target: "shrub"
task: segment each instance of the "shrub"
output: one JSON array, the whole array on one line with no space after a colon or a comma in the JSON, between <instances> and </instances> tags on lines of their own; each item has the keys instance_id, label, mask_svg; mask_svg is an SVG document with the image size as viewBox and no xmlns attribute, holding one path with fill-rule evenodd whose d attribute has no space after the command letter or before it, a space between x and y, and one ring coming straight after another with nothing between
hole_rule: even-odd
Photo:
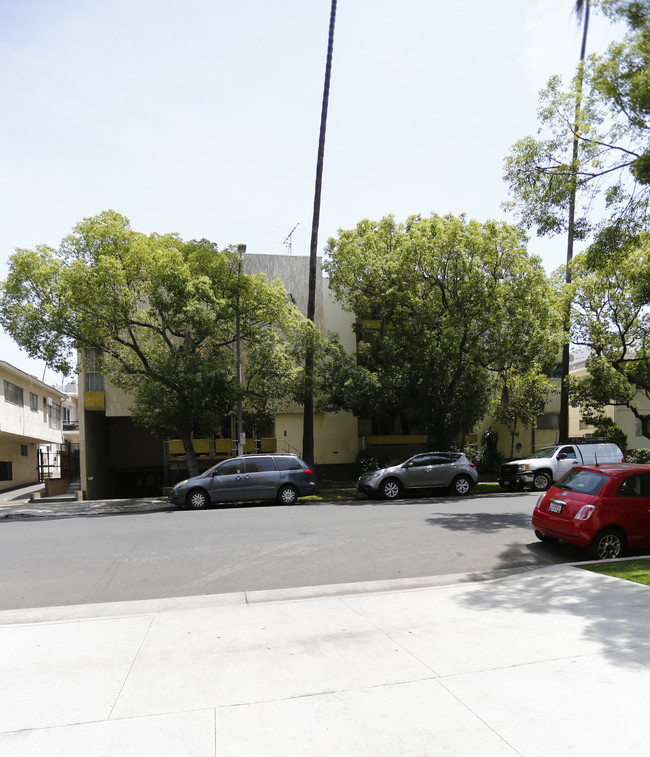
<instances>
[{"instance_id":1,"label":"shrub","mask_svg":"<svg viewBox=\"0 0 650 757\"><path fill-rule=\"evenodd\" d=\"M640 449L627 450L625 454L625 458L626 462L648 464L646 463L650 463L650 449L644 448Z\"/></svg>"}]
</instances>

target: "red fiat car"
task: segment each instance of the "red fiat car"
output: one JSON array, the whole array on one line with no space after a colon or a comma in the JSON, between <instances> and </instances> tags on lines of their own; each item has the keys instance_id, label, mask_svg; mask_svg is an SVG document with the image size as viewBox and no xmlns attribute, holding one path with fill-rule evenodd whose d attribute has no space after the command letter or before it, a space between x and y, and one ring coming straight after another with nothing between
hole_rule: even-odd
<instances>
[{"instance_id":1,"label":"red fiat car","mask_svg":"<svg viewBox=\"0 0 650 757\"><path fill-rule=\"evenodd\" d=\"M593 559L617 558L625 548L638 549L650 547L650 465L620 463L589 466L576 466L561 478L555 485L539 498L533 513L532 523L536 536L543 542L561 541L588 548Z\"/></svg>"}]
</instances>

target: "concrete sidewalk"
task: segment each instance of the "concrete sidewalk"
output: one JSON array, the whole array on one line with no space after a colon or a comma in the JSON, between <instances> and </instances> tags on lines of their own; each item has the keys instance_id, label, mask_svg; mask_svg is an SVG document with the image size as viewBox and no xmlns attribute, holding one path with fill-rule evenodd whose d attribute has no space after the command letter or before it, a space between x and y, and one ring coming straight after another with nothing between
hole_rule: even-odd
<instances>
[{"instance_id":1,"label":"concrete sidewalk","mask_svg":"<svg viewBox=\"0 0 650 757\"><path fill-rule=\"evenodd\" d=\"M0 753L3 757L133 755L218 757L236 755L525 755L647 755L646 701L650 683L650 591L647 587L599 575L571 566L555 566L479 583L360 594L364 586L337 587L338 596L326 596L328 587L291 591L265 592L0 612Z\"/></svg>"}]
</instances>

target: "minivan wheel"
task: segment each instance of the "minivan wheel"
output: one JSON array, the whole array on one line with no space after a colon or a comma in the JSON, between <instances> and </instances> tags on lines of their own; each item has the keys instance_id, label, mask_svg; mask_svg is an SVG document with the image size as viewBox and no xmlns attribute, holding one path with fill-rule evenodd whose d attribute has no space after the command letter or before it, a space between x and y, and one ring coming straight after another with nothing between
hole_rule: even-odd
<instances>
[{"instance_id":1,"label":"minivan wheel","mask_svg":"<svg viewBox=\"0 0 650 757\"><path fill-rule=\"evenodd\" d=\"M287 485L282 487L279 491L277 496L277 500L279 504L288 505L293 505L297 502L298 496L298 491L292 486Z\"/></svg>"},{"instance_id":2,"label":"minivan wheel","mask_svg":"<svg viewBox=\"0 0 650 757\"><path fill-rule=\"evenodd\" d=\"M186 502L189 508L192 509L203 509L207 507L208 503L208 498L206 492L201 489L195 489L189 492Z\"/></svg>"},{"instance_id":3,"label":"minivan wheel","mask_svg":"<svg viewBox=\"0 0 650 757\"><path fill-rule=\"evenodd\" d=\"M461 475L454 480L452 484L452 492L457 495L462 496L469 494L472 484L470 480L467 476Z\"/></svg>"},{"instance_id":4,"label":"minivan wheel","mask_svg":"<svg viewBox=\"0 0 650 757\"><path fill-rule=\"evenodd\" d=\"M595 559L610 559L619 557L624 547L624 538L619 531L612 529L605 529L596 536L592 542L589 548L590 555Z\"/></svg>"},{"instance_id":5,"label":"minivan wheel","mask_svg":"<svg viewBox=\"0 0 650 757\"><path fill-rule=\"evenodd\" d=\"M399 497L401 493L401 486L399 482L395 479L388 479L381 483L380 490L383 498L391 500L395 499Z\"/></svg>"},{"instance_id":6,"label":"minivan wheel","mask_svg":"<svg viewBox=\"0 0 650 757\"><path fill-rule=\"evenodd\" d=\"M550 487L551 483L551 479L549 475L545 472L541 472L535 474L532 485L533 491L546 491Z\"/></svg>"}]
</instances>

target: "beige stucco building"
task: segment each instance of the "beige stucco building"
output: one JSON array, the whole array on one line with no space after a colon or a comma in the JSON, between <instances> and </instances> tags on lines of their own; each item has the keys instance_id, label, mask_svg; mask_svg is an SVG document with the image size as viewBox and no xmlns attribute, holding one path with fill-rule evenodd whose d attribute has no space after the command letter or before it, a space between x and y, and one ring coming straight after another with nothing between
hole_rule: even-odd
<instances>
[{"instance_id":1,"label":"beige stucco building","mask_svg":"<svg viewBox=\"0 0 650 757\"><path fill-rule=\"evenodd\" d=\"M50 386L4 361L0 361L0 491L37 483L39 479L39 451L58 450L63 441L63 425L66 415L65 408L72 406L67 395L54 387Z\"/></svg>"},{"instance_id":2,"label":"beige stucco building","mask_svg":"<svg viewBox=\"0 0 650 757\"><path fill-rule=\"evenodd\" d=\"M646 449L650 447L650 440L643 435L640 422L629 408L622 406L611 406L605 407L605 412L627 436L627 449ZM578 409L571 407L569 421L573 436L585 436L592 435L596 429L582 422ZM583 350L575 353L572 357L570 368L572 374L578 377L583 377L587 375L586 362L589 353ZM642 414L650 414L650 401L644 391L639 391L635 399L636 406Z\"/></svg>"},{"instance_id":3,"label":"beige stucco building","mask_svg":"<svg viewBox=\"0 0 650 757\"><path fill-rule=\"evenodd\" d=\"M186 476L185 458L180 440L158 440L131 421L129 395L103 382L103 376L92 371L80 374L79 417L82 488L88 498L154 495ZM314 419L314 453L316 466L321 481L335 482L354 479L359 452L367 448L383 456L397 457L427 448L426 436L400 434L372 435L371 422L358 419L349 413L316 413ZM279 255L245 255L243 262L245 273L264 273L270 280L281 279L293 303L306 315L309 258L305 256ZM247 437L243 451L283 451L302 454L303 408L295 404L276 416L274 427L257 439ZM319 260L315 320L321 330L335 332L350 355L356 350L356 337L353 330L353 315L343 310L335 300L320 272ZM519 428L513 447L513 457L523 457L538 448L559 442L559 394L552 394L535 427ZM218 460L236 453L235 423L233 418L228 429L217 429L212 437L193 440L200 470L205 470ZM506 457L510 457L511 439L509 431L486 418L464 441L479 443L483 432L491 426L498 431L498 449ZM648 446L648 441L636 437L634 418L620 421L622 411L617 409L617 420L636 446ZM581 428L577 413L573 410L570 419L570 436L587 435L591 430Z\"/></svg>"},{"instance_id":4,"label":"beige stucco building","mask_svg":"<svg viewBox=\"0 0 650 757\"><path fill-rule=\"evenodd\" d=\"M132 422L128 394L104 382L100 373L86 372L80 374L79 409L81 447L81 470L82 488L87 498L154 495L186 475L184 454L179 440L159 441ZM357 419L350 413L316 413L314 418L315 462L319 471L354 463L358 450ZM264 273L269 280L281 279L291 299L305 315L307 310L309 258L304 255L244 255L243 270L247 273ZM301 406L294 405L277 414L272 432L262 439L246 439L245 450L302 452L303 415ZM321 330L337 332L346 349L352 352L357 348L352 326L352 315L343 311L333 298L321 274L319 259L317 283L315 321ZM200 469L206 469L220 458L233 454L234 424L227 434L217 433L214 437L194 440Z\"/></svg>"}]
</instances>

